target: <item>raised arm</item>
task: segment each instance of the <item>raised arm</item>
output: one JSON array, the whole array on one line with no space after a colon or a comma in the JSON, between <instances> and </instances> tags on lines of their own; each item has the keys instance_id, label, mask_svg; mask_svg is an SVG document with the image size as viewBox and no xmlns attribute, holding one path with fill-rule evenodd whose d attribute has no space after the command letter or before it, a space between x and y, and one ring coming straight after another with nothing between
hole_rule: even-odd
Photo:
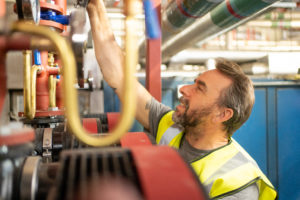
<instances>
[{"instance_id":1,"label":"raised arm","mask_svg":"<svg viewBox=\"0 0 300 200\"><path fill-rule=\"evenodd\" d=\"M94 41L95 54L102 73L104 78L109 85L114 89L116 93L120 98L122 94L122 85L124 76L123 71L123 65L124 55L120 47L116 42L111 28L109 22L104 4L102 0L90 0L87 9L90 20L93 39ZM149 129L149 109L147 105L150 103L152 97L146 89L137 81L137 109L136 118L145 128Z\"/></svg>"}]
</instances>

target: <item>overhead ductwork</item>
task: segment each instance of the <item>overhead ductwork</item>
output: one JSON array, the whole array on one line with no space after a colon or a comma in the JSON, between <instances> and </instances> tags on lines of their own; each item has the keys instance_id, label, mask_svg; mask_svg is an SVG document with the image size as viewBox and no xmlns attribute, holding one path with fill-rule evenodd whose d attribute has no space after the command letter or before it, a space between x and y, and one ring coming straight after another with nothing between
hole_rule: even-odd
<instances>
[{"instance_id":1,"label":"overhead ductwork","mask_svg":"<svg viewBox=\"0 0 300 200\"><path fill-rule=\"evenodd\" d=\"M262 11L272 4L279 0L225 0L210 12L179 33L162 44L162 58L163 62L167 61L171 57L177 53L197 43L202 43L234 28L240 25L248 20L250 16L251 16Z\"/></svg>"},{"instance_id":2,"label":"overhead ductwork","mask_svg":"<svg viewBox=\"0 0 300 200\"><path fill-rule=\"evenodd\" d=\"M217 51L201 50L193 48L189 48L189 49L184 50L172 57L169 61L171 63L178 63L199 64L204 63L209 59L214 59L220 57L226 58L228 59L236 62L240 62L255 61L267 56L268 55L266 52L252 51Z\"/></svg>"},{"instance_id":3,"label":"overhead ductwork","mask_svg":"<svg viewBox=\"0 0 300 200\"><path fill-rule=\"evenodd\" d=\"M166 62L173 56L179 52L197 43L201 44L205 42L242 24L249 20L249 18L255 16L266 9L278 0L226 0L214 7L212 6L213 9L202 17L196 20L190 25L180 32L172 36L167 39L164 39L164 33L163 35L162 45L161 49L162 53L162 61ZM140 58L145 58L145 48L141 45L140 52ZM187 20L186 25L192 22ZM164 22L165 18L163 18L163 22L161 23L165 24L167 22ZM162 32L165 33L167 31L163 30ZM179 21L182 19L178 18L177 20ZM174 13L174 20L176 20ZM164 25L163 29L167 27ZM163 14L163 16L167 14ZM170 6L166 7L169 8Z\"/></svg>"}]
</instances>

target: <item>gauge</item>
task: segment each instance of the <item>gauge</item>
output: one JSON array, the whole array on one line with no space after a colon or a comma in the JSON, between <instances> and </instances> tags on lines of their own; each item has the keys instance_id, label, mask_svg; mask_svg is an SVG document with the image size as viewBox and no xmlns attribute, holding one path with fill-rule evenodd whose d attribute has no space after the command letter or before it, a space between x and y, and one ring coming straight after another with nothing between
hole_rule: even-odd
<instances>
[{"instance_id":1,"label":"gauge","mask_svg":"<svg viewBox=\"0 0 300 200\"><path fill-rule=\"evenodd\" d=\"M39 0L17 0L16 6L17 4L17 10L19 19L32 20L37 24L39 23L40 17L40 4Z\"/></svg>"}]
</instances>

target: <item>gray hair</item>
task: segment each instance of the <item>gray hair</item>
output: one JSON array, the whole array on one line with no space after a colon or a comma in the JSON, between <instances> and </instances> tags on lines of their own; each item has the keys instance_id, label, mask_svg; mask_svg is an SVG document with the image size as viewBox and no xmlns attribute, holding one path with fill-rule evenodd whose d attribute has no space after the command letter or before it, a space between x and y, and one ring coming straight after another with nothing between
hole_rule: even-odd
<instances>
[{"instance_id":1,"label":"gray hair","mask_svg":"<svg viewBox=\"0 0 300 200\"><path fill-rule=\"evenodd\" d=\"M221 107L227 107L233 109L234 114L231 118L223 123L224 127L230 137L238 128L240 128L243 123L247 121L251 113L252 109L255 99L254 94L254 90L252 82L244 73L239 65L233 62L226 60L222 58L218 58L216 64L216 68L223 74L232 80L232 84L221 92L220 96L217 103Z\"/></svg>"}]
</instances>

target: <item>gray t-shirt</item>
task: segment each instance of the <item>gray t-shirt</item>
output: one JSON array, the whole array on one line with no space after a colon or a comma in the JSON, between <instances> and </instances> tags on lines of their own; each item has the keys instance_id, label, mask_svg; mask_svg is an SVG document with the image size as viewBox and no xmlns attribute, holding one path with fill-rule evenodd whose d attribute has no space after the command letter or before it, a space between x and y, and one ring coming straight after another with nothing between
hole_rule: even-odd
<instances>
[{"instance_id":1,"label":"gray t-shirt","mask_svg":"<svg viewBox=\"0 0 300 200\"><path fill-rule=\"evenodd\" d=\"M152 99L149 106L150 111L149 114L149 124L150 138L153 143L155 143L155 140L157 133L158 126L159 122L163 115L172 110L168 107L160 103L153 98ZM199 157L208 153L214 150L205 150L197 149L193 147L186 141L184 137L183 138L180 147L178 150L179 154L182 156L185 161L189 163L193 160ZM222 198L222 200L258 200L259 196L259 192L256 183L254 183L242 190L232 195Z\"/></svg>"}]
</instances>

